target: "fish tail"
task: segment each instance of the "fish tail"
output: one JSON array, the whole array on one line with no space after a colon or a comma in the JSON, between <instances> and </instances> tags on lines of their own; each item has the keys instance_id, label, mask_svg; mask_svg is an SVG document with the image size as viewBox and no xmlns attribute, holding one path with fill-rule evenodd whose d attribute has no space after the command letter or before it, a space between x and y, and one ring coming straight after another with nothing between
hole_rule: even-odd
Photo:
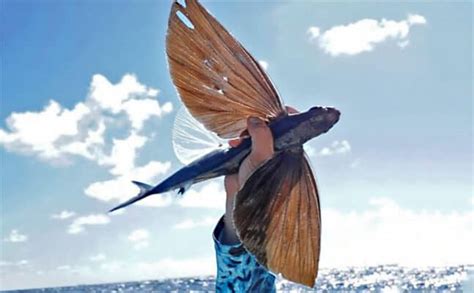
<instances>
[{"instance_id":1,"label":"fish tail","mask_svg":"<svg viewBox=\"0 0 474 293\"><path fill-rule=\"evenodd\" d=\"M153 192L153 187L147 184L140 182L136 181L132 181L140 190L138 194L138 195L119 205L110 210L109 209L109 213L125 207L132 204L137 201L138 201L142 199L158 192Z\"/></svg>"}]
</instances>

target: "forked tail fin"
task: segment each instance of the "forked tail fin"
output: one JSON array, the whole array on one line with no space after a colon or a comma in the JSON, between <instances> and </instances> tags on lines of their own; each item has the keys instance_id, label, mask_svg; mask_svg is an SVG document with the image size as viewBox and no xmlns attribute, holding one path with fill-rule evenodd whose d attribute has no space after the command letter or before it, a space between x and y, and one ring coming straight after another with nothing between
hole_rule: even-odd
<instances>
[{"instance_id":1,"label":"forked tail fin","mask_svg":"<svg viewBox=\"0 0 474 293\"><path fill-rule=\"evenodd\" d=\"M132 181L134 184L138 186L140 190L139 194L125 202L115 207L109 211L109 213L117 210L132 204L154 193L149 192L153 189L153 187L147 184L140 182L136 181Z\"/></svg>"}]
</instances>

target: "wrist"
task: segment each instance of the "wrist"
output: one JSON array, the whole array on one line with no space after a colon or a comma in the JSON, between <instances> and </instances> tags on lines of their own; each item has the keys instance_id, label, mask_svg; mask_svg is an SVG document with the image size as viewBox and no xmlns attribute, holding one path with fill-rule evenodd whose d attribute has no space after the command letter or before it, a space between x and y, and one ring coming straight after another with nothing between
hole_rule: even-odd
<instances>
[{"instance_id":1,"label":"wrist","mask_svg":"<svg viewBox=\"0 0 474 293\"><path fill-rule=\"evenodd\" d=\"M224 217L223 221L224 225L222 232L220 241L224 244L235 244L240 243L240 241L238 237L234 226L231 217L230 217L226 214Z\"/></svg>"}]
</instances>

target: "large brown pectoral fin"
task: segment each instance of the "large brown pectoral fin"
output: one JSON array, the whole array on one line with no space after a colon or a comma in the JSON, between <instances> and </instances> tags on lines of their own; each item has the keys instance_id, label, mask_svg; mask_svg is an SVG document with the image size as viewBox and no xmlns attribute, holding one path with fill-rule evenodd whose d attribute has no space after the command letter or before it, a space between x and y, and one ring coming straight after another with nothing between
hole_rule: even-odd
<instances>
[{"instance_id":1,"label":"large brown pectoral fin","mask_svg":"<svg viewBox=\"0 0 474 293\"><path fill-rule=\"evenodd\" d=\"M260 65L240 43L196 0L186 0L184 6L174 0L169 18L166 46L170 72L174 84L182 101L191 114L207 129L215 133L222 138L232 138L237 137L247 128L246 119L251 116L268 121L286 113L281 100L270 79ZM193 27L187 25L183 18L187 20Z\"/></svg>"},{"instance_id":2,"label":"large brown pectoral fin","mask_svg":"<svg viewBox=\"0 0 474 293\"><path fill-rule=\"evenodd\" d=\"M320 209L317 188L309 163L302 149L299 148L278 153L271 159L257 169L246 182L236 196L234 211L234 223L240 238L247 250L256 256L259 263L275 273L281 273L285 279L313 287L317 276L320 248L320 234L321 230Z\"/></svg>"}]
</instances>

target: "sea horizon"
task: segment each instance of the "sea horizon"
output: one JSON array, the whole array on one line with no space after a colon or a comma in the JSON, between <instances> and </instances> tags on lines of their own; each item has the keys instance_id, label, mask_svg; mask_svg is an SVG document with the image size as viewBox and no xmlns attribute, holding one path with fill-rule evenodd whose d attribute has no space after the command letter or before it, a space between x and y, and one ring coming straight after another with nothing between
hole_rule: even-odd
<instances>
[{"instance_id":1,"label":"sea horizon","mask_svg":"<svg viewBox=\"0 0 474 293\"><path fill-rule=\"evenodd\" d=\"M474 264L470 264L447 266L439 266L407 267L391 264L393 265L385 265L358 267L334 268L325 268L321 269L314 289L302 286L278 277L276 285L278 292L314 292L319 291L356 292L364 291L389 292L474 292ZM74 292L167 292L171 291L190 292L215 291L215 276L211 275L198 276L175 278L158 278L150 280L142 280L115 282L73 284L66 286L55 286L40 288L16 288L0 289L0 292L59 292L63 293Z\"/></svg>"}]
</instances>

